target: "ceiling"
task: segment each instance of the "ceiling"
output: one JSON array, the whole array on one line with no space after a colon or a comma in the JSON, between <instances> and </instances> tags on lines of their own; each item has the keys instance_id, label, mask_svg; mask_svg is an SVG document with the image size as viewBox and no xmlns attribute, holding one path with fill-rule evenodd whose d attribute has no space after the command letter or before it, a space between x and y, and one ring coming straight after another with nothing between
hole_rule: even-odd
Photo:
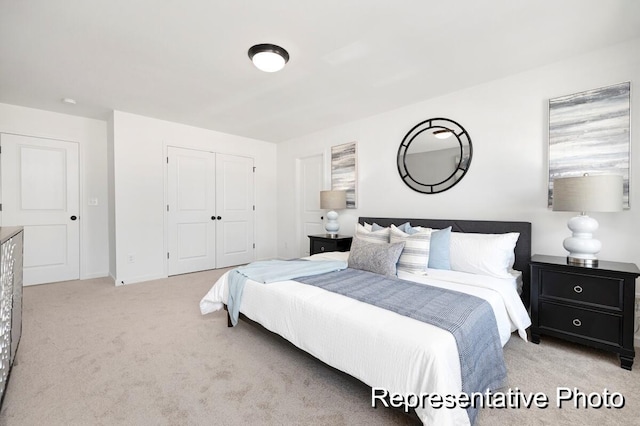
<instances>
[{"instance_id":1,"label":"ceiling","mask_svg":"<svg viewBox=\"0 0 640 426\"><path fill-rule=\"evenodd\" d=\"M640 36L640 0L463 0L453 1L431 0L302 0L56 0L0 0L0 102L106 120L112 109L273 142L279 142L564 59ZM254 68L247 55L248 47L260 43L275 43L287 49L291 58L285 69L277 73L264 73ZM76 99L76 106L60 102L64 97Z\"/></svg>"}]
</instances>

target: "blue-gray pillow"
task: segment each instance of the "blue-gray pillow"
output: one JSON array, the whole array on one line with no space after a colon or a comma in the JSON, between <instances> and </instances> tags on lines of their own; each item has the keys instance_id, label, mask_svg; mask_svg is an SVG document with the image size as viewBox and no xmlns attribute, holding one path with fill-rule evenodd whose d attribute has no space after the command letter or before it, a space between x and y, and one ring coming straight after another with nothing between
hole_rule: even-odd
<instances>
[{"instance_id":1,"label":"blue-gray pillow","mask_svg":"<svg viewBox=\"0 0 640 426\"><path fill-rule=\"evenodd\" d=\"M432 231L431 235L429 255L428 267L434 269L442 269L449 270L451 269L450 262L450 247L451 227Z\"/></svg>"},{"instance_id":2,"label":"blue-gray pillow","mask_svg":"<svg viewBox=\"0 0 640 426\"><path fill-rule=\"evenodd\" d=\"M372 225L371 230L373 232L386 228L384 227L383 227L374 222Z\"/></svg>"},{"instance_id":3,"label":"blue-gray pillow","mask_svg":"<svg viewBox=\"0 0 640 426\"><path fill-rule=\"evenodd\" d=\"M393 243L373 243L362 240L356 236L353 240L348 259L348 268L363 270L391 277L396 276L396 265L404 247L405 242Z\"/></svg>"},{"instance_id":4,"label":"blue-gray pillow","mask_svg":"<svg viewBox=\"0 0 640 426\"><path fill-rule=\"evenodd\" d=\"M412 229L409 222L408 222L396 227L399 229L406 233L407 233ZM376 223L372 223L372 231L376 231L387 228L381 226Z\"/></svg>"},{"instance_id":5,"label":"blue-gray pillow","mask_svg":"<svg viewBox=\"0 0 640 426\"><path fill-rule=\"evenodd\" d=\"M413 229L408 221L407 223L402 224L396 228L406 233L408 233L410 232L408 231Z\"/></svg>"},{"instance_id":6,"label":"blue-gray pillow","mask_svg":"<svg viewBox=\"0 0 640 426\"><path fill-rule=\"evenodd\" d=\"M403 231L404 232L410 235L413 235L419 232L424 229L429 229L427 228L422 228L420 227L414 228L409 225L409 223L405 224L407 225Z\"/></svg>"}]
</instances>

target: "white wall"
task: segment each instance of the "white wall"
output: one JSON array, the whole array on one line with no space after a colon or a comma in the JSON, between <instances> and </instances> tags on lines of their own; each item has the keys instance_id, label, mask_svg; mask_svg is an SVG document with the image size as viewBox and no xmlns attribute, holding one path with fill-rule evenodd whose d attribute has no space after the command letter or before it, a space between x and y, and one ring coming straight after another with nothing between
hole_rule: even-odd
<instances>
[{"instance_id":1,"label":"white wall","mask_svg":"<svg viewBox=\"0 0 640 426\"><path fill-rule=\"evenodd\" d=\"M0 103L0 132L78 142L79 146L80 158L80 278L85 279L106 276L109 268L107 211L107 122L99 120L90 119ZM89 198L97 198L98 206L88 206Z\"/></svg>"},{"instance_id":2,"label":"white wall","mask_svg":"<svg viewBox=\"0 0 640 426\"><path fill-rule=\"evenodd\" d=\"M112 111L109 117L107 124L107 169L108 203L108 226L110 230L108 242L109 264L109 276L116 282L117 273L116 262L116 247L115 203L114 150L114 116Z\"/></svg>"},{"instance_id":3,"label":"white wall","mask_svg":"<svg viewBox=\"0 0 640 426\"><path fill-rule=\"evenodd\" d=\"M111 271L115 273L116 284L128 283L166 277L165 195L166 146L176 146L253 157L256 168L255 182L256 206L256 260L276 257L276 156L275 144L131 114L114 110L113 122L114 224L115 263ZM127 259L130 254L135 255L135 262L131 263Z\"/></svg>"},{"instance_id":4,"label":"white wall","mask_svg":"<svg viewBox=\"0 0 640 426\"><path fill-rule=\"evenodd\" d=\"M477 86L279 144L278 149L278 193L279 215L278 254L285 259L299 254L295 209L295 195L288 184L295 178L295 158L321 153L328 159L331 146L353 141L358 141L358 209L341 211L341 233L351 234L358 216L386 216L531 221L533 230L533 253L565 256L561 241L570 234L566 224L572 213L551 212L547 207L548 99L560 96L627 81L632 81L632 110L631 209L620 213L592 213L601 225L596 237L604 243L599 258L640 264L640 153L639 115L640 91L633 84L640 81L640 38L627 43L566 60L562 62ZM446 117L461 123L470 134L473 145L473 158L469 171L462 181L452 189L441 194L427 195L414 192L401 181L396 168L397 150L402 139L414 124L431 117ZM325 169L328 176L330 172L328 161Z\"/></svg>"}]
</instances>

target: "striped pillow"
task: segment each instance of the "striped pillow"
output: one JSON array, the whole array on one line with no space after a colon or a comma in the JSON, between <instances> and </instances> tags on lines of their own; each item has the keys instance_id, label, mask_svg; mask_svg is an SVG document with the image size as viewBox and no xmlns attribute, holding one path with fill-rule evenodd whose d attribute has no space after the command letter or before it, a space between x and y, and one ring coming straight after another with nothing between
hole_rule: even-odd
<instances>
[{"instance_id":1,"label":"striped pillow","mask_svg":"<svg viewBox=\"0 0 640 426\"><path fill-rule=\"evenodd\" d=\"M356 224L356 229L355 233L357 237L364 241L374 243L389 243L390 228L384 228L377 231L373 231L367 230L362 224Z\"/></svg>"},{"instance_id":2,"label":"striped pillow","mask_svg":"<svg viewBox=\"0 0 640 426\"><path fill-rule=\"evenodd\" d=\"M397 270L413 273L425 273L428 265L430 245L431 228L423 228L418 232L410 235L402 231L393 225L391 225L390 232L390 243L405 242L404 248L397 265Z\"/></svg>"}]
</instances>

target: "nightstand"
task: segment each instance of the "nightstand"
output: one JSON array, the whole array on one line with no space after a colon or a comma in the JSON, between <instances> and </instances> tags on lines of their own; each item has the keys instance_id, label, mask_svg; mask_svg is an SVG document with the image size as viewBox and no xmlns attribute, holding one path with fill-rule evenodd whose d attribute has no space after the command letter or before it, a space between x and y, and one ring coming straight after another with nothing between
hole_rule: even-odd
<instances>
[{"instance_id":1,"label":"nightstand","mask_svg":"<svg viewBox=\"0 0 640 426\"><path fill-rule=\"evenodd\" d=\"M318 235L309 235L310 243L310 255L324 252L341 251L339 252L349 251L351 246L352 238L351 236L339 235L332 237L327 234L322 234Z\"/></svg>"},{"instance_id":2,"label":"nightstand","mask_svg":"<svg viewBox=\"0 0 640 426\"><path fill-rule=\"evenodd\" d=\"M534 343L540 343L540 335L548 335L618 353L622 369L631 370L635 354L634 349L634 328L635 280L640 275L640 271L635 264L603 261L596 267L587 267L568 265L565 257L534 255L531 260L531 314L532 318L531 337Z\"/></svg>"}]
</instances>

